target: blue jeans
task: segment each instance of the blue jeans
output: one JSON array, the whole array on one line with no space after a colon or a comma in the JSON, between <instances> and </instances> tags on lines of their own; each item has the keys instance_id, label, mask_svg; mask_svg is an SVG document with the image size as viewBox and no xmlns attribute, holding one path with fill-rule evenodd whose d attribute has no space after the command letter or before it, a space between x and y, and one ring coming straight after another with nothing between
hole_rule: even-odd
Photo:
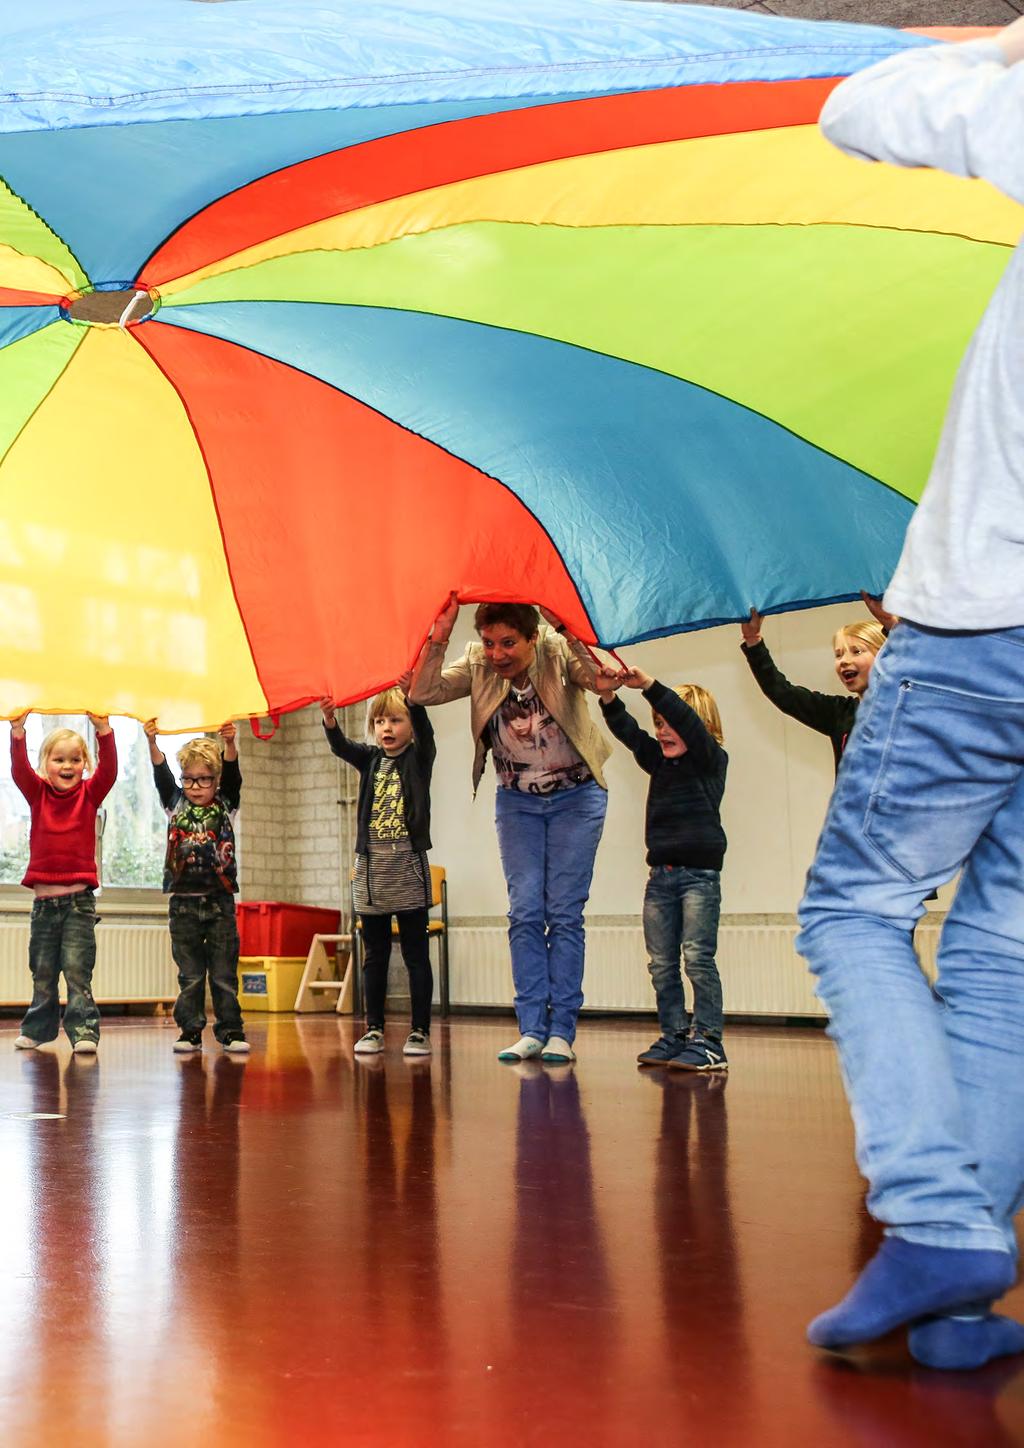
<instances>
[{"instance_id":1,"label":"blue jeans","mask_svg":"<svg viewBox=\"0 0 1024 1448\"><path fill-rule=\"evenodd\" d=\"M496 821L499 847L509 895L509 937L515 993L514 1003L521 1033L545 1042L552 1035L573 1043L577 1017L583 1001L582 986L585 943L583 917L607 806L607 793L592 782L541 797L499 787L496 797Z\"/></svg>"},{"instance_id":2,"label":"blue jeans","mask_svg":"<svg viewBox=\"0 0 1024 1448\"><path fill-rule=\"evenodd\" d=\"M643 916L644 939L649 958L648 966L655 992L660 1029L667 1039L686 1032L689 1026L680 967L681 952L693 993L695 1027L698 1033L721 1039L723 1028L723 1006L721 982L715 959L721 898L720 871L654 865L650 871L644 897Z\"/></svg>"},{"instance_id":3,"label":"blue jeans","mask_svg":"<svg viewBox=\"0 0 1024 1448\"><path fill-rule=\"evenodd\" d=\"M799 947L818 979L818 993L829 1011L854 1118L859 1166L869 1181L868 1207L893 1235L927 1245L1016 1251L1012 1227L1024 1181L1024 628L969 634L938 632L902 623L879 656L839 777L800 911ZM936 995L929 989L912 949L912 933L927 894L963 870L942 934Z\"/></svg>"},{"instance_id":4,"label":"blue jeans","mask_svg":"<svg viewBox=\"0 0 1024 1448\"><path fill-rule=\"evenodd\" d=\"M98 1040L101 1016L92 994L91 985L96 956L95 931L97 920L94 891L88 888L74 894L35 899L32 910L30 929L29 960L33 981L32 1002L22 1021L20 1032L41 1044L57 1039L60 1023L58 992L60 973L64 974L67 990L67 1003L64 1015L64 1030L73 1044L83 1039Z\"/></svg>"},{"instance_id":5,"label":"blue jeans","mask_svg":"<svg viewBox=\"0 0 1024 1448\"><path fill-rule=\"evenodd\" d=\"M205 1004L206 982L208 976L216 1020L214 1030L215 1038L222 1043L229 1033L241 1033L244 1029L238 998L238 979L239 938L234 896L225 893L203 896L171 895L169 905L169 923L173 958L177 966L180 992L174 1008L174 1018L181 1032L201 1031L206 1025Z\"/></svg>"}]
</instances>

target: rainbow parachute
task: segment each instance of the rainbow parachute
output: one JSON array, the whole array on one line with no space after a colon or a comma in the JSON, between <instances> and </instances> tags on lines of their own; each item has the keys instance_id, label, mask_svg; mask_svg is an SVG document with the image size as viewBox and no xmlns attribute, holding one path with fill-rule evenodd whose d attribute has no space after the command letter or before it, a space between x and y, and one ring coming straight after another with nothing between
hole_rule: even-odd
<instances>
[{"instance_id":1,"label":"rainbow parachute","mask_svg":"<svg viewBox=\"0 0 1024 1448\"><path fill-rule=\"evenodd\" d=\"M928 468L956 365L1024 223L1020 209L980 183L864 165L837 154L818 135L815 117L837 78L924 38L869 27L792 22L718 9L591 0L483 0L472 8L421 0L248 0L237 4L40 0L0 20L0 601L6 621L0 706L158 716L165 730L292 708L322 695L358 699L406 668L446 595L543 601L587 640L612 645L738 617L844 597L885 584Z\"/></svg>"}]
</instances>

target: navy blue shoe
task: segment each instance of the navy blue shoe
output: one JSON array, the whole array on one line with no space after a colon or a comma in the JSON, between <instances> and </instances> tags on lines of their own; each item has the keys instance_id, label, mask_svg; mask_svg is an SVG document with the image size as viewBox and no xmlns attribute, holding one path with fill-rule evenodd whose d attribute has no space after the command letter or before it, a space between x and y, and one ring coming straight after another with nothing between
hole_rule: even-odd
<instances>
[{"instance_id":1,"label":"navy blue shoe","mask_svg":"<svg viewBox=\"0 0 1024 1448\"><path fill-rule=\"evenodd\" d=\"M644 1051L637 1056L637 1062L641 1065L653 1066L666 1064L680 1053L688 1044L688 1038L684 1035L668 1037L663 1035Z\"/></svg>"},{"instance_id":2,"label":"navy blue shoe","mask_svg":"<svg viewBox=\"0 0 1024 1448\"><path fill-rule=\"evenodd\" d=\"M712 1037L706 1037L695 1033L684 1043L683 1047L668 1063L671 1067L692 1071L728 1071L728 1061L721 1042Z\"/></svg>"}]
</instances>

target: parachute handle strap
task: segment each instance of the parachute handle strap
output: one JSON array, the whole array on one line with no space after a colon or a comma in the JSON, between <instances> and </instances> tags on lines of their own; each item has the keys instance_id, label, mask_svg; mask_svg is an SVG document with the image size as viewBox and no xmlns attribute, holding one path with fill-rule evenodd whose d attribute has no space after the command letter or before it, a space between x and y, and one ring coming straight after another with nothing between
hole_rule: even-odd
<instances>
[{"instance_id":1,"label":"parachute handle strap","mask_svg":"<svg viewBox=\"0 0 1024 1448\"><path fill-rule=\"evenodd\" d=\"M276 713L269 713L268 717L272 725L271 729L265 733L260 731L258 719L255 717L250 717L250 725L254 736L259 740L264 741L268 741L274 737L280 726L280 715Z\"/></svg>"}]
</instances>

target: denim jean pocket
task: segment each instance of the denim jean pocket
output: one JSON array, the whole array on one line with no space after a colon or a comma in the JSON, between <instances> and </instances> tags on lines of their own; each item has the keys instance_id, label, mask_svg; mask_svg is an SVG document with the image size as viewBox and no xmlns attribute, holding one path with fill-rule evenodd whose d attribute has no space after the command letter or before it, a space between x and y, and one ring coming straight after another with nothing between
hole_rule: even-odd
<instances>
[{"instance_id":1,"label":"denim jean pocket","mask_svg":"<svg viewBox=\"0 0 1024 1448\"><path fill-rule=\"evenodd\" d=\"M949 877L959 868L996 812L1012 793L1020 774L1019 743L1023 703L979 695L903 680L863 822L863 834L881 856L909 880Z\"/></svg>"}]
</instances>

